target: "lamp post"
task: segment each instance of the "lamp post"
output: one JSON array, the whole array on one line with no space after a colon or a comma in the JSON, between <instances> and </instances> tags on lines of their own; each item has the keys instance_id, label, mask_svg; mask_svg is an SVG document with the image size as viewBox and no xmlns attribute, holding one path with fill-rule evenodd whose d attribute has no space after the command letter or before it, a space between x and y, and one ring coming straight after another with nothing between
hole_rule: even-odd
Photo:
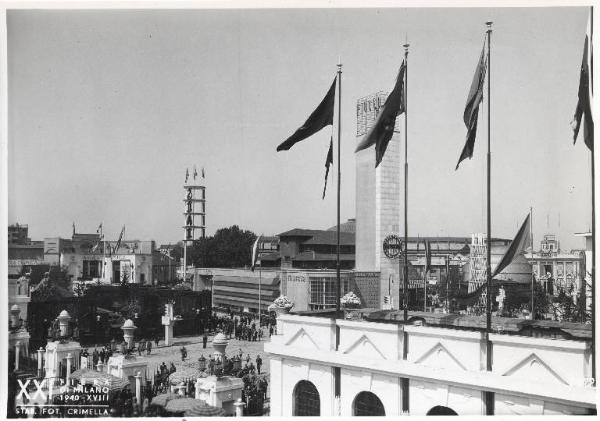
<instances>
[{"instance_id":1,"label":"lamp post","mask_svg":"<svg viewBox=\"0 0 600 421\"><path fill-rule=\"evenodd\" d=\"M95 344L96 342L95 347L97 347L99 342L98 341L99 328L101 319L101 317L98 313L96 316L96 325Z\"/></svg>"},{"instance_id":2,"label":"lamp post","mask_svg":"<svg viewBox=\"0 0 600 421\"><path fill-rule=\"evenodd\" d=\"M196 324L198 329L198 333L200 336L201 332L200 315L200 309L196 308Z\"/></svg>"},{"instance_id":3,"label":"lamp post","mask_svg":"<svg viewBox=\"0 0 600 421\"><path fill-rule=\"evenodd\" d=\"M71 320L71 316L69 314L66 310L63 310L58 316L60 332L60 337L64 337L68 336L69 332L69 321Z\"/></svg>"},{"instance_id":4,"label":"lamp post","mask_svg":"<svg viewBox=\"0 0 600 421\"><path fill-rule=\"evenodd\" d=\"M138 312L135 312L134 315L134 323L138 328L142 327L140 325L139 315ZM136 331L134 335L134 339L135 341L135 336L137 336L139 337L141 330L141 329L137 332Z\"/></svg>"},{"instance_id":5,"label":"lamp post","mask_svg":"<svg viewBox=\"0 0 600 421\"><path fill-rule=\"evenodd\" d=\"M222 377L223 375L223 367L222 356L218 356L220 357L216 359L215 366L215 373L216 377Z\"/></svg>"},{"instance_id":6,"label":"lamp post","mask_svg":"<svg viewBox=\"0 0 600 421\"><path fill-rule=\"evenodd\" d=\"M236 355L233 359L233 369L235 372L239 372L241 369L241 359L240 357Z\"/></svg>"},{"instance_id":7,"label":"lamp post","mask_svg":"<svg viewBox=\"0 0 600 421\"><path fill-rule=\"evenodd\" d=\"M123 332L124 339L127 344L128 349L129 349L133 348L133 344L134 332L137 327L131 319L127 319L121 328Z\"/></svg>"}]
</instances>

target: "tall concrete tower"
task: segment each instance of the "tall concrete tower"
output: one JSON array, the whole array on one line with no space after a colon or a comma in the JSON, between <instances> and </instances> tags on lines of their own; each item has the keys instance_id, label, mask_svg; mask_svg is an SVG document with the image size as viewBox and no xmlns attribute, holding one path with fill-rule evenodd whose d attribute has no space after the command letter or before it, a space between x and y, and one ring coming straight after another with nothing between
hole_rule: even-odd
<instances>
[{"instance_id":1,"label":"tall concrete tower","mask_svg":"<svg viewBox=\"0 0 600 421\"><path fill-rule=\"evenodd\" d=\"M182 273L184 282L186 278L187 260L187 247L197 238L205 238L206 212L206 189L204 185L204 168L199 176L194 166L193 180L189 180L189 173L186 169L186 179L183 187L185 191L184 206L184 210L183 214L185 219L185 223L183 227L184 231L184 253ZM196 236L198 231L199 237Z\"/></svg>"},{"instance_id":2,"label":"tall concrete tower","mask_svg":"<svg viewBox=\"0 0 600 421\"><path fill-rule=\"evenodd\" d=\"M383 159L379 166L375 169L375 153L374 146L355 154L356 158L356 264L355 283L367 306L382 308L384 302L390 302L394 309L398 309L400 281L399 260L386 257L383 251L383 242L386 237L393 234L400 235L401 205L401 150L399 130L399 119L397 119L395 133L389 143ZM388 95L383 92L379 92L357 100L357 144L373 125Z\"/></svg>"}]
</instances>

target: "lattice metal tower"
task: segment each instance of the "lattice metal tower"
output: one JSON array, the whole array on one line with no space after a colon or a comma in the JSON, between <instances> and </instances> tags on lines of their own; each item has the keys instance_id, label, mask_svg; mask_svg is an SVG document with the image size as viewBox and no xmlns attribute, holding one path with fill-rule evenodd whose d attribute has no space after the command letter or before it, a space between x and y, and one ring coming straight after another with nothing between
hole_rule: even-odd
<instances>
[{"instance_id":1,"label":"lattice metal tower","mask_svg":"<svg viewBox=\"0 0 600 421\"><path fill-rule=\"evenodd\" d=\"M195 167L192 182L188 183L189 176L186 169L186 180L183 187L185 191L184 206L184 242L183 275L183 280L186 281L187 255L187 249L188 243L192 243L197 238L205 238L206 212L206 189L202 181L204 178L204 168L200 178L196 181L198 175ZM195 236L199 231L199 237Z\"/></svg>"},{"instance_id":2,"label":"lattice metal tower","mask_svg":"<svg viewBox=\"0 0 600 421\"><path fill-rule=\"evenodd\" d=\"M472 242L470 248L470 280L468 286L468 292L471 293L479 288L487 282L487 247L485 234L479 233L472 235ZM475 306L481 311L486 309L486 291L484 287L479 297L478 304Z\"/></svg>"}]
</instances>

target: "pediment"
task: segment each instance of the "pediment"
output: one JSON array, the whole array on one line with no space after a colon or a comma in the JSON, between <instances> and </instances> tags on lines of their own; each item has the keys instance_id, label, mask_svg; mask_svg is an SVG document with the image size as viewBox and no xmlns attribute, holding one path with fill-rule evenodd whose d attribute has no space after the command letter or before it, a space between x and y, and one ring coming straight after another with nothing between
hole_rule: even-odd
<instances>
[{"instance_id":1,"label":"pediment","mask_svg":"<svg viewBox=\"0 0 600 421\"><path fill-rule=\"evenodd\" d=\"M440 341L415 361L415 363L435 367L450 369L455 369L466 370L466 367L455 357L448 350Z\"/></svg>"},{"instance_id":2,"label":"pediment","mask_svg":"<svg viewBox=\"0 0 600 421\"><path fill-rule=\"evenodd\" d=\"M344 354L352 355L352 354L356 353L362 357L366 355L378 356L383 359L387 359L384 355L370 339L364 334L344 351Z\"/></svg>"},{"instance_id":3,"label":"pediment","mask_svg":"<svg viewBox=\"0 0 600 421\"><path fill-rule=\"evenodd\" d=\"M290 345L303 348L316 349L320 348L311 336L304 328L301 328L285 343L286 347Z\"/></svg>"},{"instance_id":4,"label":"pediment","mask_svg":"<svg viewBox=\"0 0 600 421\"><path fill-rule=\"evenodd\" d=\"M502 375L507 376L513 376L536 379L544 383L548 382L568 385L568 382L566 381L554 370L535 353L532 353L508 370Z\"/></svg>"}]
</instances>

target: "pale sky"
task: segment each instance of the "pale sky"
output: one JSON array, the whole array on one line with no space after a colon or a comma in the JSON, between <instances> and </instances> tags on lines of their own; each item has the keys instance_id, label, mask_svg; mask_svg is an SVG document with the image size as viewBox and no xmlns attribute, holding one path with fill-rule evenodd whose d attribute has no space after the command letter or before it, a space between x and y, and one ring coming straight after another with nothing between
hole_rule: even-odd
<instances>
[{"instance_id":1,"label":"pale sky","mask_svg":"<svg viewBox=\"0 0 600 421\"><path fill-rule=\"evenodd\" d=\"M342 221L355 216L355 191L356 99L381 90L391 91L403 54L405 36L411 44L408 69L409 139L409 235L467 235L485 230L485 191L486 113L481 114L474 158L454 170L465 141L464 106L483 41L486 20L494 21L492 40L492 236L512 238L532 205L535 242L545 233L558 233L564 249L584 247L583 239L572 236L591 227L590 154L581 139L573 147L570 123L575 109L580 66L589 8L476 9L218 10L8 11L8 223L29 223L30 237L70 236L74 220L78 232L94 232L102 220L107 238L117 238L122 224L127 226L126 238L153 239L159 243L176 242L183 237L183 181L186 167L206 168L208 234L233 223L257 233L276 234L296 227L320 229L336 224L335 177L329 178L327 198L321 201L325 159L332 128L325 129L286 152L276 152L274 148L300 126L324 96L335 75L338 58L342 61Z\"/></svg>"}]
</instances>

